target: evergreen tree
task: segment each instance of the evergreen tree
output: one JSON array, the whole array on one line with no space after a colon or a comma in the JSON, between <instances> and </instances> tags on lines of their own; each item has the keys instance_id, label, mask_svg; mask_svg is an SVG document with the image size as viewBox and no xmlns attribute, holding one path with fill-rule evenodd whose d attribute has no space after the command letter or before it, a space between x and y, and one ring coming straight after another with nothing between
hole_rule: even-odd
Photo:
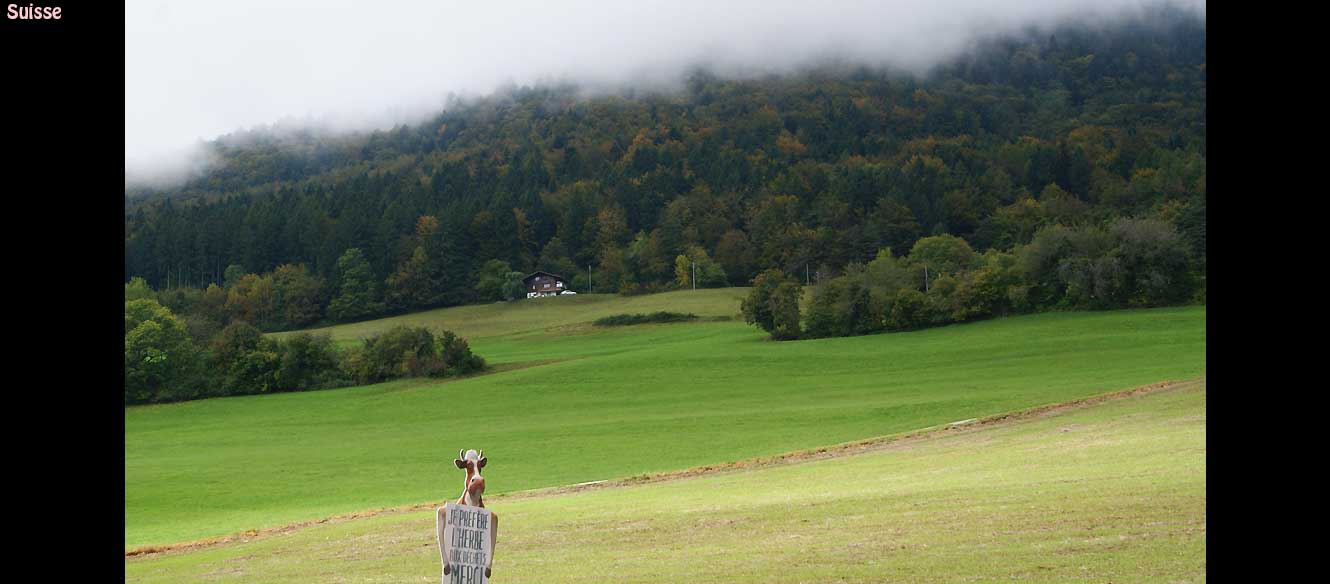
<instances>
[{"instance_id":1,"label":"evergreen tree","mask_svg":"<svg viewBox=\"0 0 1330 584\"><path fill-rule=\"evenodd\" d=\"M339 276L338 294L333 299L328 308L328 314L338 321L346 321L381 313L385 307L378 299L378 289L369 264L360 248L350 248L337 261L336 271Z\"/></svg>"}]
</instances>

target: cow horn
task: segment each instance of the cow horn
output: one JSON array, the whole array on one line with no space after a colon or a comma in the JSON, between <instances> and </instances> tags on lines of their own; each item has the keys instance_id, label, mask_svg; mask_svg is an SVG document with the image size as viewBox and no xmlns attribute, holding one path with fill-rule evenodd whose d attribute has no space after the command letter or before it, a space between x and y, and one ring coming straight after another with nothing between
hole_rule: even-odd
<instances>
[{"instance_id":1,"label":"cow horn","mask_svg":"<svg viewBox=\"0 0 1330 584\"><path fill-rule=\"evenodd\" d=\"M459 449L459 454L458 459L461 460L465 460L465 449Z\"/></svg>"}]
</instances>

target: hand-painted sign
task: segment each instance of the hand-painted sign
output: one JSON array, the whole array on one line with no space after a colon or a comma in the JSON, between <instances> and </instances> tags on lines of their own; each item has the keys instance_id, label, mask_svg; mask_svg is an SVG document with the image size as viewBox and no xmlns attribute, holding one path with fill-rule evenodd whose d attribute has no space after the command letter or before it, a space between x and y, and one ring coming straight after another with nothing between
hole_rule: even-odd
<instances>
[{"instance_id":1,"label":"hand-painted sign","mask_svg":"<svg viewBox=\"0 0 1330 584\"><path fill-rule=\"evenodd\" d=\"M448 584L486 584L488 580L486 573L492 552L492 541L491 537L493 525L491 512L485 508L449 503L437 515L437 529L441 556L444 568L443 583Z\"/></svg>"}]
</instances>

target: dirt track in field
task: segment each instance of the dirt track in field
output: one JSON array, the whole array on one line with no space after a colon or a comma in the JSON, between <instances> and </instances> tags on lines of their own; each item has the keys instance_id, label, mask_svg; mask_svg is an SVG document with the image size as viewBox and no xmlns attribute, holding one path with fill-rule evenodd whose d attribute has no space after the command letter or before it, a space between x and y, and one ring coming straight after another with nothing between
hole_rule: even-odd
<instances>
[{"instance_id":1,"label":"dirt track in field","mask_svg":"<svg viewBox=\"0 0 1330 584\"><path fill-rule=\"evenodd\" d=\"M898 434L791 452L772 456L691 468L675 471L495 495L486 498L492 501L523 499L692 478L720 473L735 472L849 456L887 449L905 447L921 441L958 433L966 433L1027 420L1052 416L1114 400L1150 393L1178 389L1204 383L1206 378L1178 381L1165 381L1051 405L1038 406L1012 412L950 423ZM258 538L285 533L312 526L338 523L388 514L417 512L436 508L447 501L438 501L406 506L368 510L270 528L250 530L241 533L187 542L155 546L141 546L125 551L126 559L158 556L162 554L183 552L236 542L247 542Z\"/></svg>"}]
</instances>

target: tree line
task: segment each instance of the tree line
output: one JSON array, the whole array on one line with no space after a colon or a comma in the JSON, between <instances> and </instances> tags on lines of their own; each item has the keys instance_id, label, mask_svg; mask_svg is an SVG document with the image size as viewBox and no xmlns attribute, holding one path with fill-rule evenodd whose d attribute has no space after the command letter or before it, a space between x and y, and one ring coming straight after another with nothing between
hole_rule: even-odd
<instances>
[{"instance_id":1,"label":"tree line","mask_svg":"<svg viewBox=\"0 0 1330 584\"><path fill-rule=\"evenodd\" d=\"M775 341L860 335L888 331L905 331L987 318L1047 310L1149 307L1205 301L1200 262L1172 224L1157 218L1118 218L1106 224L1051 225L1039 230L1030 241L1009 252L993 249L978 253L963 239L948 234L919 239L905 256L896 256L890 248L882 249L871 262L849 264L843 272L813 285L809 301L797 276L775 269L761 273L740 306L746 321L767 331Z\"/></svg>"},{"instance_id":2,"label":"tree line","mask_svg":"<svg viewBox=\"0 0 1330 584\"><path fill-rule=\"evenodd\" d=\"M472 353L467 342L450 331L433 332L423 327L398 326L345 349L339 349L327 334L296 333L280 340L267 336L246 320L234 319L220 329L200 325L196 314L182 319L157 300L163 293L154 291L140 278L126 284L125 319L125 404L169 402L223 396L313 390L379 382L402 377L443 377L469 374L486 370L486 361ZM231 292L245 285L243 277L232 286Z\"/></svg>"}]
</instances>

